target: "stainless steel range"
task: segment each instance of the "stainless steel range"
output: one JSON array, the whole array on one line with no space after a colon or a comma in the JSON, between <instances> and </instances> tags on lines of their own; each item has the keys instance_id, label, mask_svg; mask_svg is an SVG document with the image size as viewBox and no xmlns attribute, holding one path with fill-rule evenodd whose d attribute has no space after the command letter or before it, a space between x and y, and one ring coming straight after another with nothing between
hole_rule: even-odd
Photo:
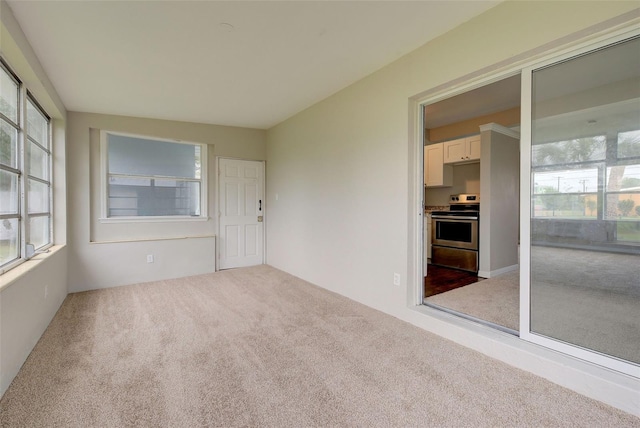
<instances>
[{"instance_id":1,"label":"stainless steel range","mask_svg":"<svg viewBox=\"0 0 640 428\"><path fill-rule=\"evenodd\" d=\"M432 264L449 267L472 272L477 272L479 259L478 255L479 245L479 218L480 196L475 194L450 195L450 211L432 211Z\"/></svg>"}]
</instances>

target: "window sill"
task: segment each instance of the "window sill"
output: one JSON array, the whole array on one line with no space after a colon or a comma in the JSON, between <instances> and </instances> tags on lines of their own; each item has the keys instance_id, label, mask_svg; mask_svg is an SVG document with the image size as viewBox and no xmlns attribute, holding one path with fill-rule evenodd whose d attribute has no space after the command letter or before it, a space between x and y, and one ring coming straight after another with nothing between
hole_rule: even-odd
<instances>
[{"instance_id":1,"label":"window sill","mask_svg":"<svg viewBox=\"0 0 640 428\"><path fill-rule=\"evenodd\" d=\"M11 284L20 279L34 269L41 263L65 247L67 245L55 245L48 248L48 252L35 255L35 256L28 260L23 261L9 270L1 274L0 275L0 292L11 285Z\"/></svg>"},{"instance_id":2,"label":"window sill","mask_svg":"<svg viewBox=\"0 0 640 428\"><path fill-rule=\"evenodd\" d=\"M190 216L172 216L170 217L129 217L107 218L99 218L99 222L102 224L132 223L148 223L171 222L198 222L207 221L211 218L207 216L192 217Z\"/></svg>"}]
</instances>

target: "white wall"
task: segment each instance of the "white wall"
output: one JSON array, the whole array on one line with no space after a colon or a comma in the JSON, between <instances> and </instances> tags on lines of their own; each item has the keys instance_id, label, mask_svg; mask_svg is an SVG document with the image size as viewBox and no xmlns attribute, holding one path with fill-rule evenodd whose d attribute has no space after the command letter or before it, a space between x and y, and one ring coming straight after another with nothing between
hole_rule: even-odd
<instances>
[{"instance_id":1,"label":"white wall","mask_svg":"<svg viewBox=\"0 0 640 428\"><path fill-rule=\"evenodd\" d=\"M527 369L542 375L553 365L552 380L593 396L593 388L586 384L566 383L566 379L592 379L580 370L564 375L552 359L526 357L514 346L499 354L490 351L495 338L473 334L452 337L442 324L418 314L406 302L414 299L418 285L407 281L407 275L414 275L415 261L410 258L418 232L409 219L417 216L413 181L419 174L415 170L416 155L410 135L416 129L415 118L409 116L412 100L449 82L509 63L515 58L526 61L532 51L543 52L547 44L558 46L569 35L583 31L583 36L592 31L584 29L630 11L637 17L637 2L574 2L507 2L500 5L269 130L267 138L267 159L268 165L267 198L269 213L267 225L267 260L269 264L309 281L390 314L414 323L520 367L520 361L535 361ZM624 387L620 393L628 411L635 400ZM393 272L402 274L401 286L393 286ZM607 400L614 394L599 394L598 399Z\"/></svg>"},{"instance_id":2,"label":"white wall","mask_svg":"<svg viewBox=\"0 0 640 428\"><path fill-rule=\"evenodd\" d=\"M6 273L0 276L0 396L4 393L44 331L67 295L66 202L66 146L65 142L66 126L66 110L18 24L10 9L4 1L0 1L0 54L52 119L53 179L54 246L50 253L37 256Z\"/></svg>"},{"instance_id":3,"label":"white wall","mask_svg":"<svg viewBox=\"0 0 640 428\"><path fill-rule=\"evenodd\" d=\"M217 217L215 209L216 157L220 156L264 161L266 154L266 132L261 130L202 124L85 113L68 112L68 144L69 240L69 291L74 292L205 273L215 271L215 241L213 237L217 232ZM104 224L100 222L100 164L99 135L103 130L208 144L208 220L200 221ZM147 254L154 255L154 263L146 263Z\"/></svg>"},{"instance_id":4,"label":"white wall","mask_svg":"<svg viewBox=\"0 0 640 428\"><path fill-rule=\"evenodd\" d=\"M589 8L580 2L505 2L273 128L268 131L267 148L268 171L267 200L269 205L267 257L268 263L317 284L399 317L406 311L406 278L409 271L408 255L408 200L410 189L408 130L408 99L445 83L501 62L633 9L637 3L608 2L589 2ZM399 289L392 285L393 272L402 273L402 285Z\"/></svg>"},{"instance_id":5,"label":"white wall","mask_svg":"<svg viewBox=\"0 0 640 428\"><path fill-rule=\"evenodd\" d=\"M515 138L514 132L495 124L483 125L481 153L482 159L480 171L481 177L481 185L479 269L478 276L489 278L517 268L518 262L519 214L519 169L520 161L519 138ZM491 130L500 128L505 134Z\"/></svg>"}]
</instances>

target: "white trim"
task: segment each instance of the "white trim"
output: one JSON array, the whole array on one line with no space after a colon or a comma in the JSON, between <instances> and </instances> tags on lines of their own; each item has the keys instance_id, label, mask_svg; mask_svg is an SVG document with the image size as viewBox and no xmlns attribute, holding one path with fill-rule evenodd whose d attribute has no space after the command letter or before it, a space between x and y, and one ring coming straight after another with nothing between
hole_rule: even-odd
<instances>
[{"instance_id":1,"label":"white trim","mask_svg":"<svg viewBox=\"0 0 640 428\"><path fill-rule=\"evenodd\" d=\"M520 264L520 297L519 301L520 307L520 316L519 325L520 337L529 332L530 308L529 302L530 290L530 265L531 225L531 150L531 96L532 82L531 75L525 68L521 75L521 108L520 169Z\"/></svg>"},{"instance_id":2,"label":"white trim","mask_svg":"<svg viewBox=\"0 0 640 428\"><path fill-rule=\"evenodd\" d=\"M478 271L478 276L484 278L490 278L510 272L514 271L519 269L519 264L514 264L516 265L513 265L498 269L490 271Z\"/></svg>"},{"instance_id":3,"label":"white trim","mask_svg":"<svg viewBox=\"0 0 640 428\"><path fill-rule=\"evenodd\" d=\"M121 243L144 242L150 242L172 240L197 239L212 238L216 238L216 235L199 235L195 236L190 236L168 237L149 238L131 239L124 239L104 241L90 241L89 244L108 244Z\"/></svg>"},{"instance_id":4,"label":"white trim","mask_svg":"<svg viewBox=\"0 0 640 428\"><path fill-rule=\"evenodd\" d=\"M139 223L143 222L146 223L169 222L180 222L207 221L211 218L200 216L149 216L127 217L121 217L100 218L98 219L101 224L130 223Z\"/></svg>"},{"instance_id":5,"label":"white trim","mask_svg":"<svg viewBox=\"0 0 640 428\"><path fill-rule=\"evenodd\" d=\"M496 123L490 123L479 126L481 132L487 131L491 131L505 135L516 139L520 139L520 133L511 129Z\"/></svg>"}]
</instances>

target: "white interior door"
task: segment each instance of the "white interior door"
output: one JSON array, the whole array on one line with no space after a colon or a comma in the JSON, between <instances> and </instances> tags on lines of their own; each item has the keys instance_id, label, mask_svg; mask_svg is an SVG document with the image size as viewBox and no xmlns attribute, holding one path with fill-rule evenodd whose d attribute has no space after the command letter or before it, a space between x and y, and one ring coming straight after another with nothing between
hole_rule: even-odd
<instances>
[{"instance_id":1,"label":"white interior door","mask_svg":"<svg viewBox=\"0 0 640 428\"><path fill-rule=\"evenodd\" d=\"M264 263L264 196L264 163L259 161L251 161L220 158L218 166L219 230L218 244L219 258L218 262L219 269L224 269L257 265Z\"/></svg>"}]
</instances>

